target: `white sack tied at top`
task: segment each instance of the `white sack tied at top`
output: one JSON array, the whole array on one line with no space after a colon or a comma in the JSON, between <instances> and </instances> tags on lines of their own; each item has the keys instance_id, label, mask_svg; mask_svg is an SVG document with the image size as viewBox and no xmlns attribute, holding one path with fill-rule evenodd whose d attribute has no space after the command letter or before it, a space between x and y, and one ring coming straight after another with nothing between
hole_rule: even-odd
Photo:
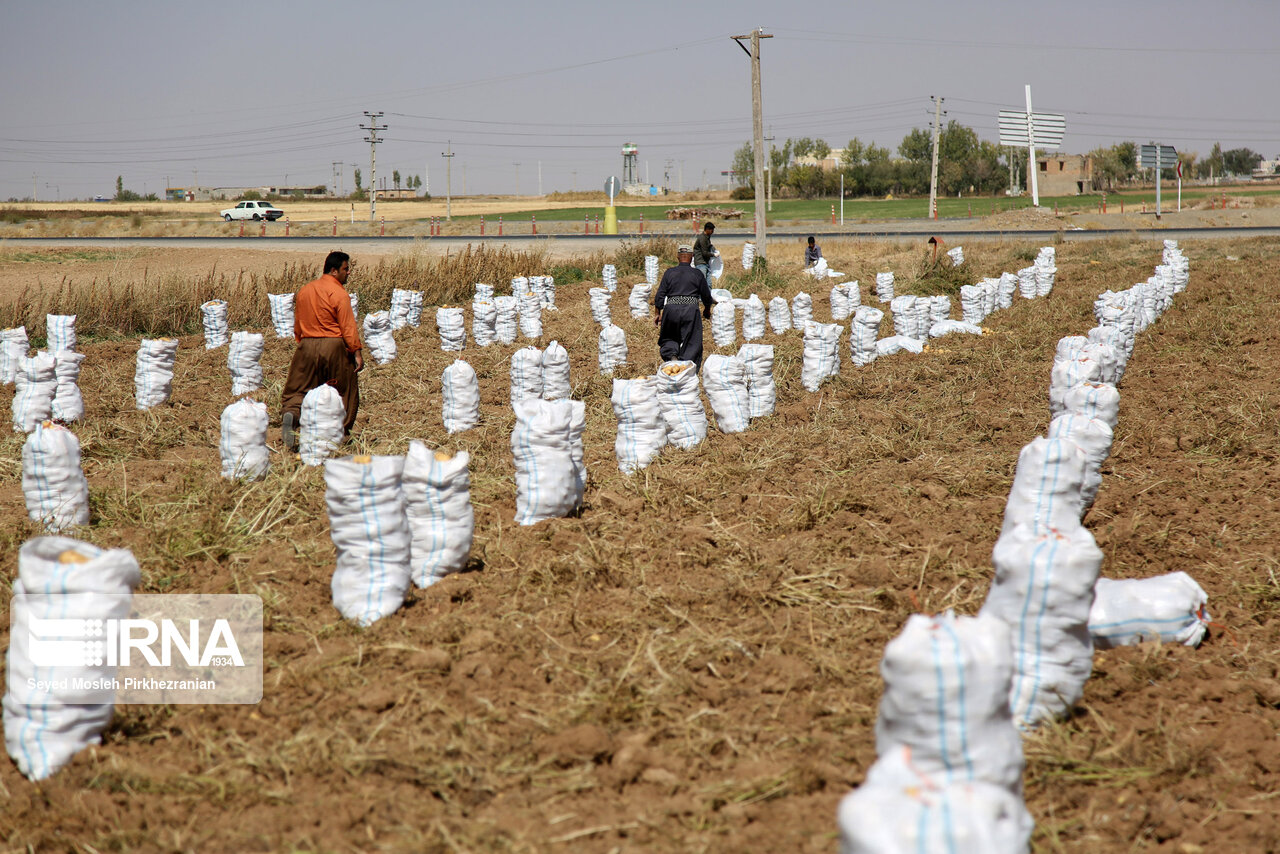
<instances>
[{"instance_id":1,"label":"white sack tied at top","mask_svg":"<svg viewBox=\"0 0 1280 854\"><path fill-rule=\"evenodd\" d=\"M997 290L997 307L1001 309L1007 309L1012 307L1019 284L1018 275L1004 271L998 279Z\"/></svg>"},{"instance_id":2,"label":"white sack tied at top","mask_svg":"<svg viewBox=\"0 0 1280 854\"><path fill-rule=\"evenodd\" d=\"M1053 402L1057 405L1051 407L1051 419L1065 412L1078 413L1086 417L1096 418L1107 424L1113 431L1118 423L1118 411L1120 395L1115 386L1109 383L1084 382L1068 388Z\"/></svg>"},{"instance_id":3,"label":"white sack tied at top","mask_svg":"<svg viewBox=\"0 0 1280 854\"><path fill-rule=\"evenodd\" d=\"M653 287L646 282L633 285L630 292L628 302L630 314L633 318L644 319L650 317Z\"/></svg>"},{"instance_id":4,"label":"white sack tied at top","mask_svg":"<svg viewBox=\"0 0 1280 854\"><path fill-rule=\"evenodd\" d=\"M1072 440L1085 454L1085 464L1081 490L1081 514L1087 511L1093 504L1101 484L1101 467L1109 456L1114 438L1112 428L1102 420L1071 412L1064 412L1052 419L1047 432L1048 438Z\"/></svg>"},{"instance_id":5,"label":"white sack tied at top","mask_svg":"<svg viewBox=\"0 0 1280 854\"><path fill-rule=\"evenodd\" d=\"M517 494L516 522L521 525L532 525L548 519L568 516L580 506L585 473L582 463L581 430L585 420L585 405L582 401L528 399L513 404L516 420L511 439L516 474Z\"/></svg>"},{"instance_id":6,"label":"white sack tied at top","mask_svg":"<svg viewBox=\"0 0 1280 854\"><path fill-rule=\"evenodd\" d=\"M812 298L808 293L800 292L791 299L791 322L794 327L803 331L807 322L813 319L812 306Z\"/></svg>"},{"instance_id":7,"label":"white sack tied at top","mask_svg":"<svg viewBox=\"0 0 1280 854\"><path fill-rule=\"evenodd\" d=\"M776 407L776 385L773 375L774 351L773 345L747 343L740 347L737 356L743 361L746 373L749 416L753 419L773 415Z\"/></svg>"},{"instance_id":8,"label":"white sack tied at top","mask_svg":"<svg viewBox=\"0 0 1280 854\"><path fill-rule=\"evenodd\" d=\"M1029 525L1018 525L1000 535L992 554L995 578L980 613L1004 620L1012 629L1014 675L1009 704L1019 727L1031 727L1043 720L1065 716L1080 699L1092 666L1093 647L1088 625L1096 581L1103 556L1090 533L1077 522L1072 527L1035 530Z\"/></svg>"},{"instance_id":9,"label":"white sack tied at top","mask_svg":"<svg viewBox=\"0 0 1280 854\"><path fill-rule=\"evenodd\" d=\"M477 299L492 300L495 294L495 290L493 285L485 283L475 283L473 299Z\"/></svg>"},{"instance_id":10,"label":"white sack tied at top","mask_svg":"<svg viewBox=\"0 0 1280 854\"><path fill-rule=\"evenodd\" d=\"M263 386L264 376L260 361L264 348L264 339L262 334L244 331L237 331L231 335L228 357L228 367L232 380L232 395L239 396L259 389Z\"/></svg>"},{"instance_id":11,"label":"white sack tied at top","mask_svg":"<svg viewBox=\"0 0 1280 854\"><path fill-rule=\"evenodd\" d=\"M1079 525L1086 458L1082 449L1074 442L1067 439L1053 439L1038 437L1022 448L1006 505L1001 532L1006 533L1019 524L1025 525L1037 532L1048 530L1069 530Z\"/></svg>"},{"instance_id":12,"label":"white sack tied at top","mask_svg":"<svg viewBox=\"0 0 1280 854\"><path fill-rule=\"evenodd\" d=\"M869 306L861 306L856 309L850 327L850 353L852 363L857 366L865 366L874 361L878 355L877 342L879 334L879 328L884 316L883 311Z\"/></svg>"},{"instance_id":13,"label":"white sack tied at top","mask_svg":"<svg viewBox=\"0 0 1280 854\"><path fill-rule=\"evenodd\" d=\"M0 331L0 382L7 385L13 383L16 378L18 360L26 358L29 348L29 340L24 325Z\"/></svg>"},{"instance_id":14,"label":"white sack tied at top","mask_svg":"<svg viewBox=\"0 0 1280 854\"><path fill-rule=\"evenodd\" d=\"M928 326L931 327L936 324L948 320L951 312L951 301L950 297L943 295L936 295L928 299Z\"/></svg>"},{"instance_id":15,"label":"white sack tied at top","mask_svg":"<svg viewBox=\"0 0 1280 854\"><path fill-rule=\"evenodd\" d=\"M771 299L768 304L768 322L774 334L781 334L790 330L792 326L790 305L785 298L778 296Z\"/></svg>"},{"instance_id":16,"label":"white sack tied at top","mask_svg":"<svg viewBox=\"0 0 1280 854\"><path fill-rule=\"evenodd\" d=\"M82 470L80 444L76 436L66 428L50 422L42 422L30 433L22 449L22 488L29 518L42 525L48 532L57 533L79 525L89 525L90 514L88 485Z\"/></svg>"},{"instance_id":17,"label":"white sack tied at top","mask_svg":"<svg viewBox=\"0 0 1280 854\"><path fill-rule=\"evenodd\" d=\"M1110 649L1121 646L1135 645L1152 640L1195 647L1202 641L1210 623L1210 616L1206 610L1207 595L1198 583L1183 571L1149 578L1116 580L1099 577L1094 589L1094 600L1089 615L1089 629L1095 649Z\"/></svg>"},{"instance_id":18,"label":"white sack tied at top","mask_svg":"<svg viewBox=\"0 0 1280 854\"><path fill-rule=\"evenodd\" d=\"M756 256L756 244L747 242L743 245L741 261L744 271L749 271L753 269L754 263Z\"/></svg>"},{"instance_id":19,"label":"white sack tied at top","mask_svg":"<svg viewBox=\"0 0 1280 854\"><path fill-rule=\"evenodd\" d=\"M344 422L345 410L340 394L333 386L325 384L317 387L308 392L304 398L301 410L299 429L299 457L304 464L312 467L322 465L327 457L336 450L345 438Z\"/></svg>"},{"instance_id":20,"label":"white sack tied at top","mask_svg":"<svg viewBox=\"0 0 1280 854\"><path fill-rule=\"evenodd\" d=\"M600 374L604 376L611 376L617 368L625 364L628 358L628 348L625 331L612 323L601 328L598 338L598 362Z\"/></svg>"},{"instance_id":21,"label":"white sack tied at top","mask_svg":"<svg viewBox=\"0 0 1280 854\"><path fill-rule=\"evenodd\" d=\"M358 318L359 294L353 291L348 292L350 306L353 314L353 320Z\"/></svg>"},{"instance_id":22,"label":"white sack tied at top","mask_svg":"<svg viewBox=\"0 0 1280 854\"><path fill-rule=\"evenodd\" d=\"M745 362L735 356L711 354L704 361L702 371L702 382L719 430L727 434L743 432L749 427L750 410L746 368Z\"/></svg>"},{"instance_id":23,"label":"white sack tied at top","mask_svg":"<svg viewBox=\"0 0 1280 854\"><path fill-rule=\"evenodd\" d=\"M613 292L605 287L594 287L589 289L589 304L591 317L596 324L603 326L611 322L610 300Z\"/></svg>"},{"instance_id":24,"label":"white sack tied at top","mask_svg":"<svg viewBox=\"0 0 1280 854\"><path fill-rule=\"evenodd\" d=\"M52 355L42 352L33 357L23 358L18 365L15 395L12 402L13 425L15 432L30 433L40 423L51 418L53 403L57 391L56 360Z\"/></svg>"},{"instance_id":25,"label":"white sack tied at top","mask_svg":"<svg viewBox=\"0 0 1280 854\"><path fill-rule=\"evenodd\" d=\"M801 376L802 385L810 392L816 392L825 379L839 374L840 366L839 341L842 328L839 324L825 324L809 321L804 328L803 362Z\"/></svg>"},{"instance_id":26,"label":"white sack tied at top","mask_svg":"<svg viewBox=\"0 0 1280 854\"><path fill-rule=\"evenodd\" d=\"M171 395L173 371L179 344L178 339L141 339L136 359L135 380L136 409L147 410L167 402Z\"/></svg>"},{"instance_id":27,"label":"white sack tied at top","mask_svg":"<svg viewBox=\"0 0 1280 854\"><path fill-rule=\"evenodd\" d=\"M271 321L276 338L283 339L292 338L294 334L295 312L295 293L284 293L282 294L268 294Z\"/></svg>"},{"instance_id":28,"label":"white sack tied at top","mask_svg":"<svg viewBox=\"0 0 1280 854\"><path fill-rule=\"evenodd\" d=\"M732 301L715 303L712 307L711 314L711 324L714 341L717 347L730 347L736 342L735 307Z\"/></svg>"},{"instance_id":29,"label":"white sack tied at top","mask_svg":"<svg viewBox=\"0 0 1280 854\"><path fill-rule=\"evenodd\" d=\"M734 298L730 290L723 288L710 288L713 304L728 302L734 302Z\"/></svg>"},{"instance_id":30,"label":"white sack tied at top","mask_svg":"<svg viewBox=\"0 0 1280 854\"><path fill-rule=\"evenodd\" d=\"M420 327L423 304L423 293L420 291L409 291L409 305L406 320L409 327L416 328Z\"/></svg>"},{"instance_id":31,"label":"white sack tied at top","mask_svg":"<svg viewBox=\"0 0 1280 854\"><path fill-rule=\"evenodd\" d=\"M526 291L518 297L518 319L520 334L527 338L536 339L542 337L543 329L541 314L542 310L541 296L532 291Z\"/></svg>"},{"instance_id":32,"label":"white sack tied at top","mask_svg":"<svg viewBox=\"0 0 1280 854\"><path fill-rule=\"evenodd\" d=\"M364 343L369 349L371 358L378 364L386 364L394 360L397 354L397 344L391 329L390 316L386 310L368 313L363 320L363 331Z\"/></svg>"},{"instance_id":33,"label":"white sack tied at top","mask_svg":"<svg viewBox=\"0 0 1280 854\"><path fill-rule=\"evenodd\" d=\"M36 664L31 642L36 620L96 620L124 619L130 616L132 592L140 582L139 565L126 549L104 549L66 537L50 536L29 540L19 549L17 578L13 584L10 644L6 656L7 690L2 703L6 749L21 772L31 780L47 779L67 764L81 750L101 743L101 735L113 718L114 704L95 701L99 693L88 685L112 681L118 671L103 660L54 667Z\"/></svg>"},{"instance_id":34,"label":"white sack tied at top","mask_svg":"<svg viewBox=\"0 0 1280 854\"><path fill-rule=\"evenodd\" d=\"M472 367L464 360L456 360L442 371L442 421L447 432L451 434L471 429L479 422L479 403L480 399L477 375Z\"/></svg>"},{"instance_id":35,"label":"white sack tied at top","mask_svg":"<svg viewBox=\"0 0 1280 854\"><path fill-rule=\"evenodd\" d=\"M541 398L543 390L543 373L542 364L543 352L536 347L528 346L515 351L510 359L510 400L513 406L519 402L529 399Z\"/></svg>"},{"instance_id":36,"label":"white sack tied at top","mask_svg":"<svg viewBox=\"0 0 1280 854\"><path fill-rule=\"evenodd\" d=\"M325 462L326 503L332 540L336 550L336 563L331 585L334 606L345 618L365 627L394 613L403 603L411 581L410 556L410 535L402 480L406 458L397 456L365 456L330 459Z\"/></svg>"},{"instance_id":37,"label":"white sack tied at top","mask_svg":"<svg viewBox=\"0 0 1280 854\"><path fill-rule=\"evenodd\" d=\"M659 405L667 428L667 438L669 443L685 450L693 449L706 438L708 424L701 397L698 374L693 362L674 360L663 364L654 376Z\"/></svg>"},{"instance_id":38,"label":"white sack tied at top","mask_svg":"<svg viewBox=\"0 0 1280 854\"><path fill-rule=\"evenodd\" d=\"M958 267L964 264L964 258L963 249L961 246L957 246L947 251L947 254L952 262L953 266Z\"/></svg>"},{"instance_id":39,"label":"white sack tied at top","mask_svg":"<svg viewBox=\"0 0 1280 854\"><path fill-rule=\"evenodd\" d=\"M660 454L667 441L667 430L658 401L654 377L642 377L631 380L613 379L611 402L618 423L615 444L615 452L620 470L626 475L646 467Z\"/></svg>"},{"instance_id":40,"label":"white sack tied at top","mask_svg":"<svg viewBox=\"0 0 1280 854\"><path fill-rule=\"evenodd\" d=\"M84 415L83 396L77 384L86 355L70 350L59 350L53 354L55 362L55 393L51 407L52 420L66 424L81 420Z\"/></svg>"},{"instance_id":41,"label":"white sack tied at top","mask_svg":"<svg viewBox=\"0 0 1280 854\"><path fill-rule=\"evenodd\" d=\"M644 265L646 280L651 286L657 286L660 276L659 260L658 256L652 255L646 255L644 261Z\"/></svg>"},{"instance_id":42,"label":"white sack tied at top","mask_svg":"<svg viewBox=\"0 0 1280 854\"><path fill-rule=\"evenodd\" d=\"M464 309L460 307L439 307L436 312L436 322L441 344L441 349L446 352L460 352L464 349L466 341L466 326Z\"/></svg>"},{"instance_id":43,"label":"white sack tied at top","mask_svg":"<svg viewBox=\"0 0 1280 854\"><path fill-rule=\"evenodd\" d=\"M837 284L832 287L829 297L831 306L832 321L846 321L856 308L860 307L860 299L859 284L857 280L847 283Z\"/></svg>"},{"instance_id":44,"label":"white sack tied at top","mask_svg":"<svg viewBox=\"0 0 1280 854\"><path fill-rule=\"evenodd\" d=\"M937 616L912 615L900 633L886 645L880 667L884 685L875 727L877 753L883 756L899 746L908 748L917 772L940 783L983 782L1000 786L1013 793L1021 794L1024 763L1020 733L1014 723L1008 702L1013 676L1011 627L994 616L965 617L948 612Z\"/></svg>"},{"instance_id":45,"label":"white sack tied at top","mask_svg":"<svg viewBox=\"0 0 1280 854\"><path fill-rule=\"evenodd\" d=\"M480 347L490 346L496 338L496 326L497 312L492 297L482 297L478 295L472 300L472 337L476 345Z\"/></svg>"},{"instance_id":46,"label":"white sack tied at top","mask_svg":"<svg viewBox=\"0 0 1280 854\"><path fill-rule=\"evenodd\" d=\"M556 340L552 340L543 352L542 361L542 397L547 400L561 399L570 397L572 390L570 375L570 359L566 349Z\"/></svg>"},{"instance_id":47,"label":"white sack tied at top","mask_svg":"<svg viewBox=\"0 0 1280 854\"><path fill-rule=\"evenodd\" d=\"M554 277L546 275L529 277L535 293L539 294L543 311L558 311L555 301L556 291Z\"/></svg>"},{"instance_id":48,"label":"white sack tied at top","mask_svg":"<svg viewBox=\"0 0 1280 854\"><path fill-rule=\"evenodd\" d=\"M763 337L765 333L766 315L765 306L758 296L753 293L745 301L742 305L742 333L744 340L749 341L757 340Z\"/></svg>"},{"instance_id":49,"label":"white sack tied at top","mask_svg":"<svg viewBox=\"0 0 1280 854\"><path fill-rule=\"evenodd\" d=\"M62 351L75 351L77 344L76 323L77 315L66 315L46 314L47 349L52 355Z\"/></svg>"},{"instance_id":50,"label":"white sack tied at top","mask_svg":"<svg viewBox=\"0 0 1280 854\"><path fill-rule=\"evenodd\" d=\"M875 286L877 298L881 303L888 303L892 301L895 295L894 291L895 277L892 271L876 273L876 282Z\"/></svg>"},{"instance_id":51,"label":"white sack tied at top","mask_svg":"<svg viewBox=\"0 0 1280 854\"><path fill-rule=\"evenodd\" d=\"M412 291L396 288L392 292L389 312L390 326L393 331L401 329L408 325L409 316L412 309Z\"/></svg>"},{"instance_id":52,"label":"white sack tied at top","mask_svg":"<svg viewBox=\"0 0 1280 854\"><path fill-rule=\"evenodd\" d=\"M229 333L227 316L228 306L226 300L214 299L201 305L202 323L206 349L215 349L229 343Z\"/></svg>"},{"instance_id":53,"label":"white sack tied at top","mask_svg":"<svg viewBox=\"0 0 1280 854\"><path fill-rule=\"evenodd\" d=\"M254 480L264 477L270 466L266 439L269 419L266 404L246 398L232 403L223 410L220 421L221 431L219 448L222 478L232 480L239 479Z\"/></svg>"},{"instance_id":54,"label":"white sack tied at top","mask_svg":"<svg viewBox=\"0 0 1280 854\"><path fill-rule=\"evenodd\" d=\"M611 292L615 291L618 285L618 278L615 264L604 264L602 270L602 285Z\"/></svg>"},{"instance_id":55,"label":"white sack tied at top","mask_svg":"<svg viewBox=\"0 0 1280 854\"><path fill-rule=\"evenodd\" d=\"M1099 383L1104 381L1102 365L1083 351L1072 351L1064 357L1056 356L1051 371L1049 394L1050 411L1062 409L1062 399L1067 390L1082 383Z\"/></svg>"},{"instance_id":56,"label":"white sack tied at top","mask_svg":"<svg viewBox=\"0 0 1280 854\"><path fill-rule=\"evenodd\" d=\"M413 440L406 455L402 480L411 539L410 563L412 583L421 588L428 587L446 576L464 570L468 562L474 534L474 512L470 495L469 454L463 451L454 455L441 451L431 451L421 441Z\"/></svg>"}]
</instances>

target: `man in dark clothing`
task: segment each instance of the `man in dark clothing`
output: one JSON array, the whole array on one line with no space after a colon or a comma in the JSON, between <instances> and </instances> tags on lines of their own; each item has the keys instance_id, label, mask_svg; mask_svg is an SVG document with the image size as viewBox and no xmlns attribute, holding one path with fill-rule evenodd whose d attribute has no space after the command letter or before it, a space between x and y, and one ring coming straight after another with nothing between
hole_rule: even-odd
<instances>
[{"instance_id":1,"label":"man in dark clothing","mask_svg":"<svg viewBox=\"0 0 1280 854\"><path fill-rule=\"evenodd\" d=\"M823 257L820 247L816 244L814 236L810 235L807 239L807 246L805 250L804 261L805 268L813 267Z\"/></svg>"},{"instance_id":2,"label":"man in dark clothing","mask_svg":"<svg viewBox=\"0 0 1280 854\"><path fill-rule=\"evenodd\" d=\"M696 238L692 248L693 252L692 259L694 268L702 272L709 284L711 280L710 265L716 251L711 242L711 238L715 228L714 224L708 221L704 225L702 233Z\"/></svg>"},{"instance_id":3,"label":"man in dark clothing","mask_svg":"<svg viewBox=\"0 0 1280 854\"><path fill-rule=\"evenodd\" d=\"M678 265L665 271L654 298L655 313L654 322L659 328L659 350L662 361L691 360L700 371L702 359L702 317L709 318L713 302L706 276L692 267L693 248L682 244L678 249ZM698 309L699 301L704 306L700 317Z\"/></svg>"}]
</instances>

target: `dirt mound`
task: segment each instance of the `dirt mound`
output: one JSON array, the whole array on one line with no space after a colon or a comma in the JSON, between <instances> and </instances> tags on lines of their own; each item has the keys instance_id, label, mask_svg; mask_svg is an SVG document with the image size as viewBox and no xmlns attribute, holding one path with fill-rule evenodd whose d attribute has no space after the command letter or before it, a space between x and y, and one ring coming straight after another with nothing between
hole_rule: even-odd
<instances>
[{"instance_id":1,"label":"dirt mound","mask_svg":"<svg viewBox=\"0 0 1280 854\"><path fill-rule=\"evenodd\" d=\"M1065 227L1063 219L1046 209L1037 209L1029 207L1014 210L1002 211L982 218L981 223L985 227L1014 230L1031 230L1060 229Z\"/></svg>"}]
</instances>

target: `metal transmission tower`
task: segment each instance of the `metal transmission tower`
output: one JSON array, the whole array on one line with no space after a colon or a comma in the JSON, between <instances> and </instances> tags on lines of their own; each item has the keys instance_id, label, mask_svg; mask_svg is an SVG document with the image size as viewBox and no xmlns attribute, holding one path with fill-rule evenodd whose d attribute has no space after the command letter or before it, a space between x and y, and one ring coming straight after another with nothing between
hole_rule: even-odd
<instances>
[{"instance_id":1,"label":"metal transmission tower","mask_svg":"<svg viewBox=\"0 0 1280 854\"><path fill-rule=\"evenodd\" d=\"M442 157L446 157L447 169L446 194L446 220L451 222L451 159L455 156L451 149L451 140L447 142L448 147L448 151L442 153Z\"/></svg>"},{"instance_id":2,"label":"metal transmission tower","mask_svg":"<svg viewBox=\"0 0 1280 854\"><path fill-rule=\"evenodd\" d=\"M376 201L377 195L376 172L376 145L383 140L378 137L378 132L388 129L386 125L378 126L378 119L384 116L383 112L371 112L365 111L364 115L370 118L370 125L360 125L361 129L368 131L370 135L365 137L365 141L370 142L371 146L370 175L370 223L374 222L376 218Z\"/></svg>"},{"instance_id":3,"label":"metal transmission tower","mask_svg":"<svg viewBox=\"0 0 1280 854\"><path fill-rule=\"evenodd\" d=\"M757 28L748 35L731 36L751 57L752 87L754 186L757 255L762 258L767 258L767 246L765 198L760 189L764 182L763 124L761 90L760 39L773 38L772 34L764 34L761 28ZM750 51L742 44L742 40L749 38L751 43Z\"/></svg>"}]
</instances>

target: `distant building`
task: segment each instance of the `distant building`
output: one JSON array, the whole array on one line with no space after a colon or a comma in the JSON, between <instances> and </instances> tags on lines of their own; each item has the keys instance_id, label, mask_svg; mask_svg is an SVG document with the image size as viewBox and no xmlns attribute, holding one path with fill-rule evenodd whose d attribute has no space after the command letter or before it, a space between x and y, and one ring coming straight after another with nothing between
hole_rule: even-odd
<instances>
[{"instance_id":1,"label":"distant building","mask_svg":"<svg viewBox=\"0 0 1280 854\"><path fill-rule=\"evenodd\" d=\"M376 191L376 198L383 199L412 199L417 197L416 190L404 188L381 188Z\"/></svg>"},{"instance_id":2,"label":"distant building","mask_svg":"<svg viewBox=\"0 0 1280 854\"><path fill-rule=\"evenodd\" d=\"M818 166L824 171L834 171L840 168L845 149L831 149L825 158L820 159L812 155L793 157L792 164L800 166Z\"/></svg>"},{"instance_id":3,"label":"distant building","mask_svg":"<svg viewBox=\"0 0 1280 854\"><path fill-rule=\"evenodd\" d=\"M1280 159L1274 160L1265 160L1261 161L1251 174L1254 180L1265 180L1280 177Z\"/></svg>"},{"instance_id":4,"label":"distant building","mask_svg":"<svg viewBox=\"0 0 1280 854\"><path fill-rule=\"evenodd\" d=\"M1084 155L1058 154L1043 155L1037 154L1038 190L1041 195L1051 196L1079 195L1093 192L1092 169L1092 159Z\"/></svg>"}]
</instances>

